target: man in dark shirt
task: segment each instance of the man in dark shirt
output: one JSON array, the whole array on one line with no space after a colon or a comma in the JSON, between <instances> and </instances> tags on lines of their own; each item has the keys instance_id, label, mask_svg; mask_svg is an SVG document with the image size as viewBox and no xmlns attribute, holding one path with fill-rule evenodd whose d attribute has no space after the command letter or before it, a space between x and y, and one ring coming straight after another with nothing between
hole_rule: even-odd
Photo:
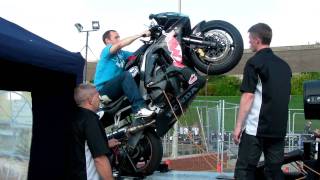
<instances>
[{"instance_id":1,"label":"man in dark shirt","mask_svg":"<svg viewBox=\"0 0 320 180\"><path fill-rule=\"evenodd\" d=\"M98 111L100 101L99 94L93 85L89 84L80 84L75 90L74 97L76 102L78 106L76 119L72 124L73 139L72 156L72 179L83 180L87 179L91 180L108 179L108 180L113 179L111 166L108 157L112 153L107 145L108 141L103 127L96 112ZM115 140L110 140L109 145L114 146L120 143Z\"/></svg>"},{"instance_id":2,"label":"man in dark shirt","mask_svg":"<svg viewBox=\"0 0 320 180\"><path fill-rule=\"evenodd\" d=\"M256 167L263 151L266 164L265 175L268 179L284 179L281 169L284 153L284 138L286 134L286 130L288 117L288 107L290 96L291 83L290 83L292 74L289 65L283 60L273 53L269 46L272 38L272 29L267 25L260 22L249 29L249 39L250 49L256 54L248 60L244 69L243 81L240 89L242 93L237 121L234 131L233 137L236 144L240 142L237 162L235 169L235 178L248 180L251 179L256 179L254 175Z\"/></svg>"}]
</instances>

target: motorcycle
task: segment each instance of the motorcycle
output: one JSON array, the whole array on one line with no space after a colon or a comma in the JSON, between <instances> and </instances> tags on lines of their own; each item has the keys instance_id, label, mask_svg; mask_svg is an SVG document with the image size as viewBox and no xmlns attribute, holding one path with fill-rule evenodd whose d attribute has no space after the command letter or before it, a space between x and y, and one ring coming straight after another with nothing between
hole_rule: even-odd
<instances>
[{"instance_id":1,"label":"motorcycle","mask_svg":"<svg viewBox=\"0 0 320 180\"><path fill-rule=\"evenodd\" d=\"M153 173L158 167L161 161L163 153L161 139L170 129L186 109L195 97L198 91L204 87L206 81L204 75L216 75L226 73L239 63L243 53L243 40L238 30L231 24L225 21L217 20L199 22L192 30L189 17L178 13L166 12L167 13L152 14L148 17L152 21L150 27L151 36L129 59L125 66L125 70L131 72L135 79L142 95L148 105L149 109L154 110L156 115L149 120L141 119L144 123L136 126L132 124L134 120L131 114L131 107L129 102L125 96L107 104L103 104L102 109L104 113L101 120L106 128L108 139L115 138L121 142L120 146L113 149L112 165L118 170L120 174L135 175L148 175Z\"/></svg>"}]
</instances>

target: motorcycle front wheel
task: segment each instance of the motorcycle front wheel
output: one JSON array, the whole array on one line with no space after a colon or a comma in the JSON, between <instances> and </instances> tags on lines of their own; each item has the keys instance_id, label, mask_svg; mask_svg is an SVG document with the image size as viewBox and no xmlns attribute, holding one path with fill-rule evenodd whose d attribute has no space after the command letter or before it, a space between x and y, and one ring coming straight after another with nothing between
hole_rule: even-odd
<instances>
[{"instance_id":1,"label":"motorcycle front wheel","mask_svg":"<svg viewBox=\"0 0 320 180\"><path fill-rule=\"evenodd\" d=\"M201 30L202 34L195 34L192 36L201 36L202 39L217 44L211 47L195 45L190 45L191 54L192 60L196 68L205 74L212 75L217 75L225 73L229 71L237 65L241 59L243 52L243 40L241 35L237 28L231 24L225 21L217 20L209 21L205 23Z\"/></svg>"},{"instance_id":2,"label":"motorcycle front wheel","mask_svg":"<svg viewBox=\"0 0 320 180\"><path fill-rule=\"evenodd\" d=\"M129 175L141 175L143 176L152 174L159 166L161 162L163 154L163 149L161 140L156 134L154 131L146 131L144 134L143 138L139 141L136 147L133 151L129 153L130 157L130 161L128 157L123 159L122 160L120 167L122 173Z\"/></svg>"}]
</instances>

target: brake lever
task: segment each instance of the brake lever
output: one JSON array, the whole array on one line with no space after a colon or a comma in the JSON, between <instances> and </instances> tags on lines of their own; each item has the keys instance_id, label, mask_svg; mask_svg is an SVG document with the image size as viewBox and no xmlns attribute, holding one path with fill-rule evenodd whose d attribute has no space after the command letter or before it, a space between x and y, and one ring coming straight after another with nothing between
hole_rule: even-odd
<instances>
[{"instance_id":1,"label":"brake lever","mask_svg":"<svg viewBox=\"0 0 320 180\"><path fill-rule=\"evenodd\" d=\"M149 44L149 41L147 40L140 39L141 42L145 44Z\"/></svg>"}]
</instances>

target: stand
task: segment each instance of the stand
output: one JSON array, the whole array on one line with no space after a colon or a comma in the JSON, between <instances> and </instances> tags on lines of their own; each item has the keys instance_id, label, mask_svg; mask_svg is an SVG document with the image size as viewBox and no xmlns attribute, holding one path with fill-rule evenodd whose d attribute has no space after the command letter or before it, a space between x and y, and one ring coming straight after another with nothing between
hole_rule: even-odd
<instances>
[{"instance_id":1,"label":"stand","mask_svg":"<svg viewBox=\"0 0 320 180\"><path fill-rule=\"evenodd\" d=\"M88 45L88 41L89 33L91 31L83 31L86 32L86 43L84 47L83 45L83 48L79 51L82 52L82 51L85 47L85 62L83 74L83 83L87 82L86 81L87 69L88 53L88 49L90 50L93 55L94 55L93 51L92 50Z\"/></svg>"}]
</instances>

